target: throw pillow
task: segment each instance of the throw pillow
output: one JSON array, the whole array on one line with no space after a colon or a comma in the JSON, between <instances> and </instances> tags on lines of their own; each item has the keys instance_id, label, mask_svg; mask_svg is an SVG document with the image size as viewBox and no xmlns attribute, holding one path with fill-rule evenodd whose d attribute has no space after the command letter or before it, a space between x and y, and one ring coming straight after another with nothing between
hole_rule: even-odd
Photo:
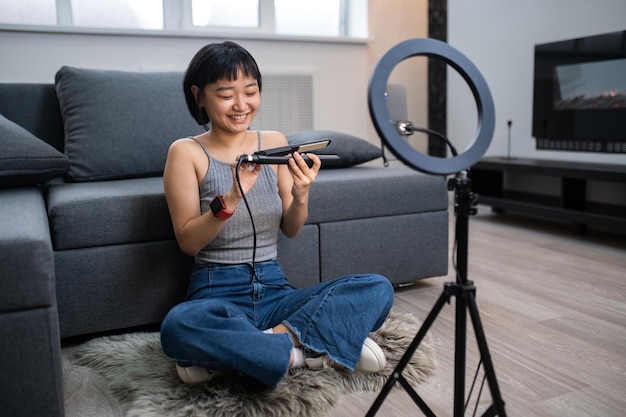
<instances>
[{"instance_id":1,"label":"throw pillow","mask_svg":"<svg viewBox=\"0 0 626 417\"><path fill-rule=\"evenodd\" d=\"M55 85L65 128L65 152L71 164L66 176L69 181L94 181L153 176L162 175L169 146L173 141L181 137L200 133L202 129L198 126L188 113L182 89L183 74L174 72L134 72L107 70L82 69L64 66L55 75Z\"/></svg>"},{"instance_id":2,"label":"throw pillow","mask_svg":"<svg viewBox=\"0 0 626 417\"><path fill-rule=\"evenodd\" d=\"M334 154L339 155L341 159L339 164L334 164L328 168L346 168L369 161L381 157L381 149L363 139L347 134L339 132L327 130L311 130L307 131L296 132L286 135L289 143L295 145L308 142L330 139L331 141L328 147L314 152L320 154Z\"/></svg>"},{"instance_id":3,"label":"throw pillow","mask_svg":"<svg viewBox=\"0 0 626 417\"><path fill-rule=\"evenodd\" d=\"M42 140L33 135L25 129L1 115L0 117L0 187L12 187L37 184L62 175L66 172L69 166L69 162L66 156Z\"/></svg>"}]
</instances>

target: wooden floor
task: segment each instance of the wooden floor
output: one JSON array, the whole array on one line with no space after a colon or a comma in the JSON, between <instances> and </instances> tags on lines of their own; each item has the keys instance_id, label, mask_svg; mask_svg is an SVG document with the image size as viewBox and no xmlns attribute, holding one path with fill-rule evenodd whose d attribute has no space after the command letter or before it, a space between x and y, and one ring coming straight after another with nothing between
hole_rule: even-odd
<instances>
[{"instance_id":1,"label":"wooden floor","mask_svg":"<svg viewBox=\"0 0 626 417\"><path fill-rule=\"evenodd\" d=\"M626 237L590 230L586 236L575 235L568 226L515 216L492 214L488 207L479 207L479 215L471 217L468 278L476 284L478 307L507 415L533 417L570 416L622 417L626 412ZM438 372L418 389L418 393L437 416L453 416L454 303L444 307L428 333L437 349ZM102 382L79 374L68 374L66 378L66 416L121 416L118 406L103 395ZM454 280L451 267L449 276L425 280L396 292L395 311L411 312L422 321L442 292L444 282ZM392 390L376 415L387 417L424 415L401 388ZM330 412L330 417L346 417L365 416L378 394L348 396ZM466 379L468 387L472 380L479 356L471 323L468 327ZM485 386L481 400L471 399L466 415L472 415L474 405L478 402L478 416L491 404L489 389ZM455 217L451 216L451 238Z\"/></svg>"},{"instance_id":2,"label":"wooden floor","mask_svg":"<svg viewBox=\"0 0 626 417\"><path fill-rule=\"evenodd\" d=\"M577 416L616 417L626 415L626 237L591 231L585 236L573 234L570 227L521 217L492 214L488 207L479 207L479 213L470 220L470 234L468 278L474 281L479 312L495 369L496 377L508 416L540 417ZM454 302L444 308L429 332L437 348L439 369L429 383L418 388L418 394L438 416L453 416L454 352ZM441 294L444 282L454 280L451 267L449 277L427 280L407 289L398 291L394 308L415 314L420 320L424 320ZM376 416L423 416L422 412L401 388L389 394ZM333 411L331 417L351 417L365 415L376 398L376 394L350 397ZM472 325L468 329L466 380L469 387L476 369L478 356ZM481 415L492 402L486 386L476 415ZM471 415L476 401L473 397L466 415ZM455 218L451 215L451 237Z\"/></svg>"}]
</instances>

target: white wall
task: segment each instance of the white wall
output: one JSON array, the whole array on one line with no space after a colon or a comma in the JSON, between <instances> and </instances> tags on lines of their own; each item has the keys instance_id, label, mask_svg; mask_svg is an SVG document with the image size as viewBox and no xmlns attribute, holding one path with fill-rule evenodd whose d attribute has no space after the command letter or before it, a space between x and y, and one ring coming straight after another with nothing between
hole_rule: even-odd
<instances>
[{"instance_id":1,"label":"white wall","mask_svg":"<svg viewBox=\"0 0 626 417\"><path fill-rule=\"evenodd\" d=\"M132 36L119 36L49 33L49 34L0 31L0 82L32 82L53 83L56 71L64 65L88 68L155 71L184 71L192 56L202 45L223 39ZM300 43L288 41L263 41L234 39L250 50L257 60L263 74L314 74L314 126L318 128L344 131L365 137L368 126L361 121L366 113L367 49L365 44Z\"/></svg>"},{"instance_id":2,"label":"white wall","mask_svg":"<svg viewBox=\"0 0 626 417\"><path fill-rule=\"evenodd\" d=\"M511 139L511 156L522 157L621 164L626 163L626 154L605 154L535 150L535 141L532 135L532 116L534 45L538 44L622 30L626 30L626 0L529 0L523 1L501 0L448 0L448 42L465 54L479 69L489 85L494 99L496 111L496 128L493 141L487 155L507 155L507 120L512 120ZM474 137L476 126L475 105L463 82L453 76L450 80L448 94L448 134L465 148Z\"/></svg>"}]
</instances>

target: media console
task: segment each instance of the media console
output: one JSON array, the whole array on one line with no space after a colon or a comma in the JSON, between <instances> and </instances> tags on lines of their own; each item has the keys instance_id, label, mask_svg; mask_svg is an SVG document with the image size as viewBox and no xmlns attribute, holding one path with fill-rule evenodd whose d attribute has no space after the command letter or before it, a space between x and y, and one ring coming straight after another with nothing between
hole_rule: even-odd
<instances>
[{"instance_id":1,"label":"media console","mask_svg":"<svg viewBox=\"0 0 626 417\"><path fill-rule=\"evenodd\" d=\"M472 190L478 195L478 203L491 206L494 211L509 210L568 222L575 226L577 232L585 233L588 226L626 234L626 206L594 202L588 199L589 181L613 182L626 184L626 165L597 164L548 160L495 157L488 157L477 162L470 171L470 177L472 181ZM560 182L560 189L558 195L515 190L509 187L509 177L521 174L557 178Z\"/></svg>"}]
</instances>

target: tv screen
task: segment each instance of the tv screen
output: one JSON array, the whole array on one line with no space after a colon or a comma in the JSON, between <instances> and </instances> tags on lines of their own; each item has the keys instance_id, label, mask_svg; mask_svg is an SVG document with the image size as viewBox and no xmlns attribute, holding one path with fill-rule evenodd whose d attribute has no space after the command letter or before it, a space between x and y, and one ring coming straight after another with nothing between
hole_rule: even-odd
<instances>
[{"instance_id":1,"label":"tv screen","mask_svg":"<svg viewBox=\"0 0 626 417\"><path fill-rule=\"evenodd\" d=\"M569 151L625 153L626 149L626 31L537 45L535 47L534 91L533 104L533 135L536 139L537 149Z\"/></svg>"},{"instance_id":2,"label":"tv screen","mask_svg":"<svg viewBox=\"0 0 626 417\"><path fill-rule=\"evenodd\" d=\"M556 66L556 88L553 105L555 110L612 109L626 107L626 59L585 63Z\"/></svg>"}]
</instances>

